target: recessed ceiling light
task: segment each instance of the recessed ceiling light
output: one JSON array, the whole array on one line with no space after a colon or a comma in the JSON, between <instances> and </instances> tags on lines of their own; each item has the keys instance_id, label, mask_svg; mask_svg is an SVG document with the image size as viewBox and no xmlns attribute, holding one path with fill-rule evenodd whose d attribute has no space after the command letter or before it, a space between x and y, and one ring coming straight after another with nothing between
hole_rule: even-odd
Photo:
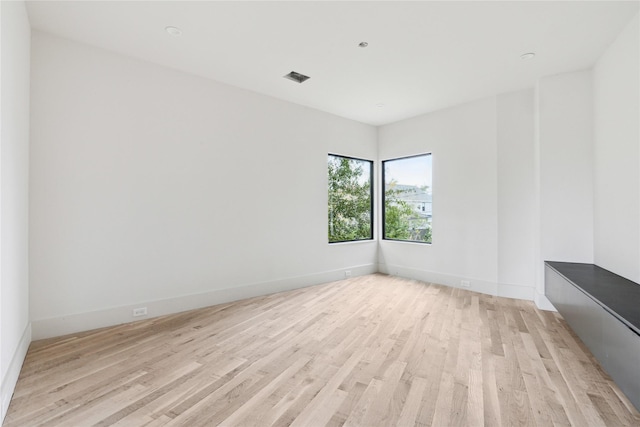
<instances>
[{"instance_id":1,"label":"recessed ceiling light","mask_svg":"<svg viewBox=\"0 0 640 427\"><path fill-rule=\"evenodd\" d=\"M310 77L294 71L291 71L291 72L284 76L283 77L296 82L298 83L302 83L309 79Z\"/></svg>"},{"instance_id":2,"label":"recessed ceiling light","mask_svg":"<svg viewBox=\"0 0 640 427\"><path fill-rule=\"evenodd\" d=\"M168 33L173 36L178 36L182 35L182 31L180 28L172 26L167 26L165 29L167 33Z\"/></svg>"},{"instance_id":3,"label":"recessed ceiling light","mask_svg":"<svg viewBox=\"0 0 640 427\"><path fill-rule=\"evenodd\" d=\"M358 47L362 48L366 48L368 46L368 42L365 41L358 43Z\"/></svg>"},{"instance_id":4,"label":"recessed ceiling light","mask_svg":"<svg viewBox=\"0 0 640 427\"><path fill-rule=\"evenodd\" d=\"M386 105L383 103L378 103L377 102L376 107L381 108L382 108Z\"/></svg>"},{"instance_id":5,"label":"recessed ceiling light","mask_svg":"<svg viewBox=\"0 0 640 427\"><path fill-rule=\"evenodd\" d=\"M532 52L528 52L530 53L525 53L521 55L521 59L525 60L534 58L536 54Z\"/></svg>"}]
</instances>

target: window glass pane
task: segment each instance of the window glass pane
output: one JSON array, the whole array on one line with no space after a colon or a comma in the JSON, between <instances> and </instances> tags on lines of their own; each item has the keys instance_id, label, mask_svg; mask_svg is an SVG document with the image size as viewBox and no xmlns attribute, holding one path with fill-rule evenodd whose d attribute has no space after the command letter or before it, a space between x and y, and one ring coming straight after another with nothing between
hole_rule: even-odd
<instances>
[{"instance_id":1,"label":"window glass pane","mask_svg":"<svg viewBox=\"0 0 640 427\"><path fill-rule=\"evenodd\" d=\"M330 243L360 240L369 240L373 238L372 189L372 177L373 163L370 161L334 155L328 155L328 239Z\"/></svg>"},{"instance_id":2,"label":"window glass pane","mask_svg":"<svg viewBox=\"0 0 640 427\"><path fill-rule=\"evenodd\" d=\"M432 175L431 154L416 156L383 161L384 190L383 194L384 206L383 239L397 240L428 243L432 243Z\"/></svg>"}]
</instances>

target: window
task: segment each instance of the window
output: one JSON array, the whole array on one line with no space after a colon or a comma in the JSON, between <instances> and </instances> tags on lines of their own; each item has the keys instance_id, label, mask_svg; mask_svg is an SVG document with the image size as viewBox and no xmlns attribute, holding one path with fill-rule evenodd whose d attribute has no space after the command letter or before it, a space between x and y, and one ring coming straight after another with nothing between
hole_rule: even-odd
<instances>
[{"instance_id":1,"label":"window","mask_svg":"<svg viewBox=\"0 0 640 427\"><path fill-rule=\"evenodd\" d=\"M432 243L432 164L431 154L413 156L382 161L384 186L383 193L383 239L427 243Z\"/></svg>"},{"instance_id":2,"label":"window","mask_svg":"<svg viewBox=\"0 0 640 427\"><path fill-rule=\"evenodd\" d=\"M363 240L373 240L373 188L372 184L373 166L373 161L364 160L329 154L328 159L328 239L329 243Z\"/></svg>"}]
</instances>

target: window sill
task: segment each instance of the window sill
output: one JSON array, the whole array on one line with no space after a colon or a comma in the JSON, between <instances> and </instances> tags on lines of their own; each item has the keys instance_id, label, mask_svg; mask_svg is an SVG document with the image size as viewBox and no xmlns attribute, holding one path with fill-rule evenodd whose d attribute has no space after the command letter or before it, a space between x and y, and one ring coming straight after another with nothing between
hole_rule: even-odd
<instances>
[{"instance_id":1,"label":"window sill","mask_svg":"<svg viewBox=\"0 0 640 427\"><path fill-rule=\"evenodd\" d=\"M329 242L328 245L331 246L339 245L352 244L356 244L373 243L377 242L377 239L368 239L366 240L356 240L352 241L334 242Z\"/></svg>"}]
</instances>

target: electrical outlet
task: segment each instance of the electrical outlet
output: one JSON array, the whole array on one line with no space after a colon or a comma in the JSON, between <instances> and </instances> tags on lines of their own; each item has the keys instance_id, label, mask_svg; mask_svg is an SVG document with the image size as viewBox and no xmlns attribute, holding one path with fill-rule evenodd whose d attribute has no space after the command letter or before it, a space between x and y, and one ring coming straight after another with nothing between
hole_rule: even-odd
<instances>
[{"instance_id":1,"label":"electrical outlet","mask_svg":"<svg viewBox=\"0 0 640 427\"><path fill-rule=\"evenodd\" d=\"M136 317L143 316L147 315L147 307L140 307L142 308L137 308L133 309L133 317Z\"/></svg>"},{"instance_id":2,"label":"electrical outlet","mask_svg":"<svg viewBox=\"0 0 640 427\"><path fill-rule=\"evenodd\" d=\"M350 270L346 270L345 273L345 278L350 278L351 276L351 272Z\"/></svg>"},{"instance_id":3,"label":"electrical outlet","mask_svg":"<svg viewBox=\"0 0 640 427\"><path fill-rule=\"evenodd\" d=\"M461 280L461 286L466 288L470 288L471 284L470 285L470 281L465 280Z\"/></svg>"}]
</instances>

